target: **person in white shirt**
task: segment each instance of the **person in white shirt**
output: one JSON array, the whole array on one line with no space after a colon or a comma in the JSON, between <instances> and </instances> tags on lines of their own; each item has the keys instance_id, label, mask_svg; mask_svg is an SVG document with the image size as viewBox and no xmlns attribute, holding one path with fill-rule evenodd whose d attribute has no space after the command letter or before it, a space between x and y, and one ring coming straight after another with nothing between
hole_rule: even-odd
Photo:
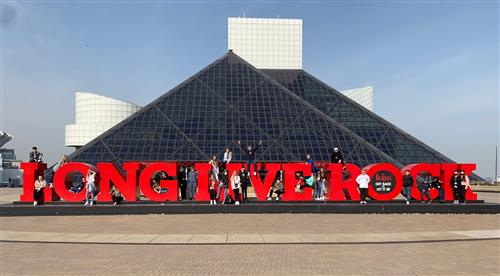
<instances>
[{"instance_id":1,"label":"person in white shirt","mask_svg":"<svg viewBox=\"0 0 500 276\"><path fill-rule=\"evenodd\" d=\"M370 181L370 177L366 174L366 170L364 169L363 169L360 175L356 178L356 182L358 183L358 187L361 197L360 205L361 204L367 204L366 198L368 190L368 185Z\"/></svg>"},{"instance_id":2,"label":"person in white shirt","mask_svg":"<svg viewBox=\"0 0 500 276\"><path fill-rule=\"evenodd\" d=\"M230 148L226 148L224 154L223 159L223 163L226 164L230 163L230 162L232 159L232 152Z\"/></svg>"},{"instance_id":3,"label":"person in white shirt","mask_svg":"<svg viewBox=\"0 0 500 276\"><path fill-rule=\"evenodd\" d=\"M239 205L240 203L240 195L239 190L241 186L241 181L240 176L239 176L237 171L233 171L233 173L231 177L231 187L234 193L235 197L235 205Z\"/></svg>"}]
</instances>

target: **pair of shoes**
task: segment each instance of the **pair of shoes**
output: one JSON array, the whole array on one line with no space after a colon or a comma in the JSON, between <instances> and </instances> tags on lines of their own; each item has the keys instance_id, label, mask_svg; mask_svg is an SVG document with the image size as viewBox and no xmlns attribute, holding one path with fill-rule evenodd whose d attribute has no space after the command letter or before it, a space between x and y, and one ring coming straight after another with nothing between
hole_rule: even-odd
<instances>
[{"instance_id":1,"label":"pair of shoes","mask_svg":"<svg viewBox=\"0 0 500 276\"><path fill-rule=\"evenodd\" d=\"M268 197L267 200L270 201L273 199L270 197Z\"/></svg>"},{"instance_id":2,"label":"pair of shoes","mask_svg":"<svg viewBox=\"0 0 500 276\"><path fill-rule=\"evenodd\" d=\"M91 201L90 206L94 205L93 201L92 203Z\"/></svg>"},{"instance_id":3,"label":"pair of shoes","mask_svg":"<svg viewBox=\"0 0 500 276\"><path fill-rule=\"evenodd\" d=\"M281 199L278 197L276 197L275 200L278 201Z\"/></svg>"},{"instance_id":4,"label":"pair of shoes","mask_svg":"<svg viewBox=\"0 0 500 276\"><path fill-rule=\"evenodd\" d=\"M117 205L117 202L114 202L113 205Z\"/></svg>"},{"instance_id":5,"label":"pair of shoes","mask_svg":"<svg viewBox=\"0 0 500 276\"><path fill-rule=\"evenodd\" d=\"M240 203L241 202L237 201L236 200L235 205L240 205Z\"/></svg>"},{"instance_id":6,"label":"pair of shoes","mask_svg":"<svg viewBox=\"0 0 500 276\"><path fill-rule=\"evenodd\" d=\"M89 205L88 201L87 203L86 201L84 205L86 206Z\"/></svg>"},{"instance_id":7,"label":"pair of shoes","mask_svg":"<svg viewBox=\"0 0 500 276\"><path fill-rule=\"evenodd\" d=\"M37 206L38 205L37 201L34 201L33 206Z\"/></svg>"}]
</instances>

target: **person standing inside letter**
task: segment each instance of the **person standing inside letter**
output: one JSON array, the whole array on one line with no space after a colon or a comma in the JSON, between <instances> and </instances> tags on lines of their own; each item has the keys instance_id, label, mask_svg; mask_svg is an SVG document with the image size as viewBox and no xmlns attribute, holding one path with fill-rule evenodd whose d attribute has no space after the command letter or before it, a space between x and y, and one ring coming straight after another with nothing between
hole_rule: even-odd
<instances>
[{"instance_id":1,"label":"person standing inside letter","mask_svg":"<svg viewBox=\"0 0 500 276\"><path fill-rule=\"evenodd\" d=\"M241 185L240 176L239 176L237 171L233 171L233 173L231 177L231 185L233 192L235 196L235 205L239 205L240 203L240 187Z\"/></svg>"},{"instance_id":2,"label":"person standing inside letter","mask_svg":"<svg viewBox=\"0 0 500 276\"><path fill-rule=\"evenodd\" d=\"M466 197L466 190L471 187L468 186L470 186L470 182L469 177L464 173L466 172L462 170L461 173L461 181L460 198L463 204L466 204L466 200L465 195Z\"/></svg>"},{"instance_id":3,"label":"person standing inside letter","mask_svg":"<svg viewBox=\"0 0 500 276\"><path fill-rule=\"evenodd\" d=\"M407 206L410 202L411 198L411 193L414 181L413 177L410 175L410 171L408 170L406 170L405 174L403 177L403 186L402 193L406 200L406 201Z\"/></svg>"},{"instance_id":4,"label":"person standing inside letter","mask_svg":"<svg viewBox=\"0 0 500 276\"><path fill-rule=\"evenodd\" d=\"M89 205L89 196L90 198L90 205L93 205L94 203L94 196L96 191L95 180L95 172L91 170L89 170L85 179L86 181L86 192L85 201L86 199L85 205Z\"/></svg>"},{"instance_id":5,"label":"person standing inside letter","mask_svg":"<svg viewBox=\"0 0 500 276\"><path fill-rule=\"evenodd\" d=\"M370 177L366 174L366 170L364 169L363 169L360 175L356 178L356 182L358 183L359 190L361 198L360 204L367 204L366 198L368 191L368 185L370 182Z\"/></svg>"},{"instance_id":6,"label":"person standing inside letter","mask_svg":"<svg viewBox=\"0 0 500 276\"><path fill-rule=\"evenodd\" d=\"M248 145L247 148L245 148L241 145L241 141L238 140L237 143L244 152L245 152L246 156L247 169L249 172L251 171L250 166L250 164L253 164L254 168L253 175L256 175L257 173L257 164L255 160L255 154L256 152L262 144L262 139L260 142L259 140L258 146L254 148L253 145Z\"/></svg>"},{"instance_id":7,"label":"person standing inside letter","mask_svg":"<svg viewBox=\"0 0 500 276\"><path fill-rule=\"evenodd\" d=\"M197 178L197 171L196 173L194 166L192 169L191 167L187 178L188 183L187 190L187 199L192 200L195 198L197 186L198 179Z\"/></svg>"}]
</instances>

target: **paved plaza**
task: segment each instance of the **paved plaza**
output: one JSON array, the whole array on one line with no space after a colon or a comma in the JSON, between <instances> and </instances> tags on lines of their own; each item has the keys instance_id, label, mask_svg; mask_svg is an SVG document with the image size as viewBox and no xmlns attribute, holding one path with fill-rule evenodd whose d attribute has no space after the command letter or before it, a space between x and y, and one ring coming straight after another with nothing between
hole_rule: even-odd
<instances>
[{"instance_id":1,"label":"paved plaza","mask_svg":"<svg viewBox=\"0 0 500 276\"><path fill-rule=\"evenodd\" d=\"M454 274L471 275L498 275L500 271L500 217L496 215L364 215L330 214L202 214L196 215L81 216L37 217L3 217L1 225L1 275L118 275L122 274L193 275L330 275L334 274L351 275L404 275Z\"/></svg>"}]
</instances>

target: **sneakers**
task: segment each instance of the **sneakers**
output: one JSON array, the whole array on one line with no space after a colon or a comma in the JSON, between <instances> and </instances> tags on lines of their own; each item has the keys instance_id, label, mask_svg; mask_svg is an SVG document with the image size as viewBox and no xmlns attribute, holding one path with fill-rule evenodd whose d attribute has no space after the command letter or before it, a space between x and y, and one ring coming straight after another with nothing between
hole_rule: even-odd
<instances>
[{"instance_id":1,"label":"sneakers","mask_svg":"<svg viewBox=\"0 0 500 276\"><path fill-rule=\"evenodd\" d=\"M407 199L406 201L406 205L409 205L410 203Z\"/></svg>"},{"instance_id":2,"label":"sneakers","mask_svg":"<svg viewBox=\"0 0 500 276\"><path fill-rule=\"evenodd\" d=\"M240 203L241 202L237 201L236 200L235 205L240 205Z\"/></svg>"},{"instance_id":3,"label":"sneakers","mask_svg":"<svg viewBox=\"0 0 500 276\"><path fill-rule=\"evenodd\" d=\"M89 205L88 201L87 203L86 201L84 205L86 206Z\"/></svg>"},{"instance_id":4,"label":"sneakers","mask_svg":"<svg viewBox=\"0 0 500 276\"><path fill-rule=\"evenodd\" d=\"M360 204L367 204L367 202L365 201L360 201Z\"/></svg>"},{"instance_id":5,"label":"sneakers","mask_svg":"<svg viewBox=\"0 0 500 276\"><path fill-rule=\"evenodd\" d=\"M256 176L256 172L254 172L253 175Z\"/></svg>"},{"instance_id":6,"label":"sneakers","mask_svg":"<svg viewBox=\"0 0 500 276\"><path fill-rule=\"evenodd\" d=\"M38 205L37 201L34 201L33 206L37 206Z\"/></svg>"},{"instance_id":7,"label":"sneakers","mask_svg":"<svg viewBox=\"0 0 500 276\"><path fill-rule=\"evenodd\" d=\"M280 200L279 197L276 197L275 200L278 201Z\"/></svg>"},{"instance_id":8,"label":"sneakers","mask_svg":"<svg viewBox=\"0 0 500 276\"><path fill-rule=\"evenodd\" d=\"M113 205L117 205L117 202L114 202Z\"/></svg>"},{"instance_id":9,"label":"sneakers","mask_svg":"<svg viewBox=\"0 0 500 276\"><path fill-rule=\"evenodd\" d=\"M268 197L267 200L270 201L273 199L270 197Z\"/></svg>"},{"instance_id":10,"label":"sneakers","mask_svg":"<svg viewBox=\"0 0 500 276\"><path fill-rule=\"evenodd\" d=\"M90 206L94 205L93 201L92 203L91 201Z\"/></svg>"}]
</instances>

